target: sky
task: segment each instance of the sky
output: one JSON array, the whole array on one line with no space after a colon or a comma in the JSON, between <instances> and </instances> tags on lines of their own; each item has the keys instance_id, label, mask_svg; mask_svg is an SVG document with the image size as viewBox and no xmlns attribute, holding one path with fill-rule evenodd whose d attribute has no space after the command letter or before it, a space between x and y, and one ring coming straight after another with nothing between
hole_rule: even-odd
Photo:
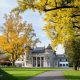
<instances>
[{"instance_id":1,"label":"sky","mask_svg":"<svg viewBox=\"0 0 80 80\"><path fill-rule=\"evenodd\" d=\"M33 29L34 29L37 36L40 40L42 43L38 43L37 46L43 46L47 47L48 44L50 44L50 41L45 32L43 29L43 28L45 25L46 24L44 20L44 14L40 14L38 11L34 12L32 10L29 10L25 11L23 14L22 12L22 17L24 21L27 21L27 23L32 23L33 27ZM3 25L5 21L4 16L4 14L8 14L12 9L18 6L17 1L18 0L0 0L0 26L4 26ZM60 54L64 53L64 51L61 45L60 44L57 48L57 53Z\"/></svg>"}]
</instances>

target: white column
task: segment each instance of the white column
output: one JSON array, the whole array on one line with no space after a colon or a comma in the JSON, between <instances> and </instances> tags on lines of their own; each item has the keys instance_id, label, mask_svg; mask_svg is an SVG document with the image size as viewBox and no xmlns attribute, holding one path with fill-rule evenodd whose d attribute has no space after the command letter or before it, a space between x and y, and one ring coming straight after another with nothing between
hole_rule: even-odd
<instances>
[{"instance_id":1,"label":"white column","mask_svg":"<svg viewBox=\"0 0 80 80\"><path fill-rule=\"evenodd\" d=\"M40 68L41 66L41 56L40 58Z\"/></svg>"},{"instance_id":2,"label":"white column","mask_svg":"<svg viewBox=\"0 0 80 80\"><path fill-rule=\"evenodd\" d=\"M26 56L27 58L26 53L25 51L24 58L24 67L26 67Z\"/></svg>"},{"instance_id":3,"label":"white column","mask_svg":"<svg viewBox=\"0 0 80 80\"><path fill-rule=\"evenodd\" d=\"M32 68L33 66L33 56L32 58Z\"/></svg>"},{"instance_id":4,"label":"white column","mask_svg":"<svg viewBox=\"0 0 80 80\"><path fill-rule=\"evenodd\" d=\"M24 55L22 55L23 62L22 67L24 67Z\"/></svg>"},{"instance_id":5,"label":"white column","mask_svg":"<svg viewBox=\"0 0 80 80\"><path fill-rule=\"evenodd\" d=\"M37 55L36 57L36 68L37 66Z\"/></svg>"},{"instance_id":6,"label":"white column","mask_svg":"<svg viewBox=\"0 0 80 80\"><path fill-rule=\"evenodd\" d=\"M47 67L47 61L44 56L44 64L43 62L44 67Z\"/></svg>"}]
</instances>

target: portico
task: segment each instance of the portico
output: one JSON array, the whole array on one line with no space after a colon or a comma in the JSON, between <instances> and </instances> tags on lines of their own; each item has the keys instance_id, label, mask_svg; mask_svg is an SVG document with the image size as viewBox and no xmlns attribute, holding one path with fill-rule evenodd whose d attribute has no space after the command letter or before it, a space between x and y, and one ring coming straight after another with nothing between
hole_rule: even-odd
<instances>
[{"instance_id":1,"label":"portico","mask_svg":"<svg viewBox=\"0 0 80 80\"><path fill-rule=\"evenodd\" d=\"M44 67L44 57L40 57L36 56L37 57L32 57L32 66L35 67Z\"/></svg>"}]
</instances>

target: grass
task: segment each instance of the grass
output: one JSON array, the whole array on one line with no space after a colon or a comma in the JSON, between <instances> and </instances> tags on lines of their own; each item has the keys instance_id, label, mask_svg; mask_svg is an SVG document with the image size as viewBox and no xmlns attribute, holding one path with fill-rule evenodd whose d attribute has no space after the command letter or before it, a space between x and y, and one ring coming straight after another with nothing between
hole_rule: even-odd
<instances>
[{"instance_id":1,"label":"grass","mask_svg":"<svg viewBox=\"0 0 80 80\"><path fill-rule=\"evenodd\" d=\"M65 80L80 80L80 71L70 70L72 69L68 70L65 70L64 72Z\"/></svg>"},{"instance_id":2,"label":"grass","mask_svg":"<svg viewBox=\"0 0 80 80\"><path fill-rule=\"evenodd\" d=\"M26 80L37 75L42 73L46 71L55 70L64 70L64 72L65 80L80 80L80 71L75 71L72 69L67 69L53 68L1 68L0 71L0 80ZM1 75L2 75L2 76L1 77Z\"/></svg>"},{"instance_id":3,"label":"grass","mask_svg":"<svg viewBox=\"0 0 80 80\"><path fill-rule=\"evenodd\" d=\"M0 80L26 80L39 74L43 72L52 70L56 70L57 69L49 68L0 68L3 70L0 71L1 75L2 75L4 76L0 77L1 79Z\"/></svg>"},{"instance_id":4,"label":"grass","mask_svg":"<svg viewBox=\"0 0 80 80\"><path fill-rule=\"evenodd\" d=\"M11 75L8 73L7 73L4 71L0 69L0 80L16 80L16 78L12 75Z\"/></svg>"}]
</instances>

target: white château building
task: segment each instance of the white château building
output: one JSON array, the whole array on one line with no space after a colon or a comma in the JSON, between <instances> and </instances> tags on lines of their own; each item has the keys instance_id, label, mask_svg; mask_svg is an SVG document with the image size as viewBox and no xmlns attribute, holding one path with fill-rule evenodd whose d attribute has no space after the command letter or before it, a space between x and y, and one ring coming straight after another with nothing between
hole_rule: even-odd
<instances>
[{"instance_id":1,"label":"white ch\u00e2teau building","mask_svg":"<svg viewBox=\"0 0 80 80\"><path fill-rule=\"evenodd\" d=\"M50 43L47 47L48 48L43 47L39 47L32 49L31 49L29 53L26 53L18 59L15 63L16 66L19 67L51 67L58 68L59 67L64 68L68 68L69 67L69 63L66 55L64 54L56 54L56 52L52 50L51 45L50 47Z\"/></svg>"}]
</instances>

